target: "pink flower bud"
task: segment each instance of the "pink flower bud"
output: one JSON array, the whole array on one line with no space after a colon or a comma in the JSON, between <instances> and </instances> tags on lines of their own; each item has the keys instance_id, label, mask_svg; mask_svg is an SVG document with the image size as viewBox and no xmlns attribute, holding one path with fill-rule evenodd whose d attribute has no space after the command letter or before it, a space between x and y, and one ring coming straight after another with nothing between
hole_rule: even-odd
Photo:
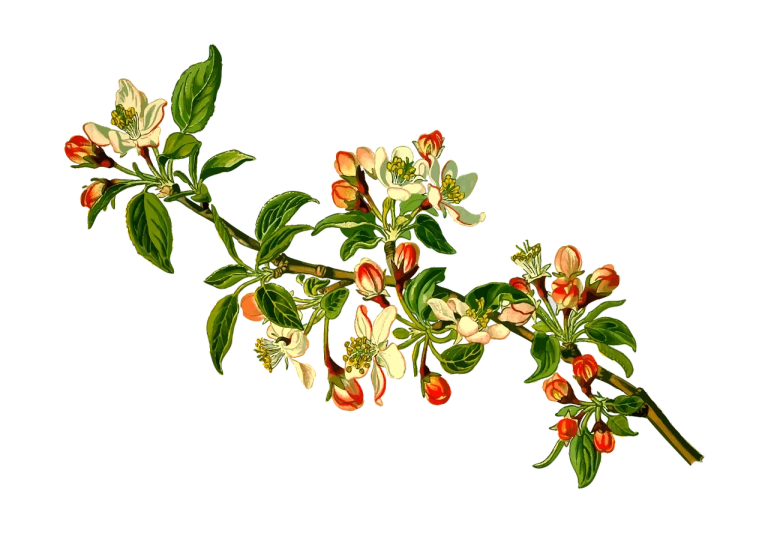
<instances>
[{"instance_id":1,"label":"pink flower bud","mask_svg":"<svg viewBox=\"0 0 768 533\"><path fill-rule=\"evenodd\" d=\"M596 270L589 278L589 286L595 290L598 296L603 297L610 295L619 285L620 278L614 269L613 264L608 264Z\"/></svg>"},{"instance_id":2,"label":"pink flower bud","mask_svg":"<svg viewBox=\"0 0 768 533\"><path fill-rule=\"evenodd\" d=\"M447 381L443 377L436 374L431 374L424 379L424 389L427 400L434 405L441 405L446 403L451 397L451 389Z\"/></svg>"},{"instance_id":3,"label":"pink flower bud","mask_svg":"<svg viewBox=\"0 0 768 533\"><path fill-rule=\"evenodd\" d=\"M105 189L105 183L100 181L96 181L87 186L81 194L80 202L83 207L87 207L89 209L100 199Z\"/></svg>"},{"instance_id":4,"label":"pink flower bud","mask_svg":"<svg viewBox=\"0 0 768 533\"><path fill-rule=\"evenodd\" d=\"M362 407L364 400L362 388L359 385L357 379L342 379L344 389L336 385L332 385L332 398L335 405L339 408L346 411L353 411Z\"/></svg>"},{"instance_id":5,"label":"pink flower bud","mask_svg":"<svg viewBox=\"0 0 768 533\"><path fill-rule=\"evenodd\" d=\"M442 150L444 139L440 131L436 130L430 134L423 134L414 143L420 156L431 164L434 158L437 158Z\"/></svg>"},{"instance_id":6,"label":"pink flower bud","mask_svg":"<svg viewBox=\"0 0 768 533\"><path fill-rule=\"evenodd\" d=\"M265 317L259 308L255 298L255 293L246 293L241 300L241 307L244 317L249 320L259 322L263 321Z\"/></svg>"},{"instance_id":7,"label":"pink flower bud","mask_svg":"<svg viewBox=\"0 0 768 533\"><path fill-rule=\"evenodd\" d=\"M397 269L404 274L408 273L418 265L420 254L420 250L417 244L410 242L403 242L397 246L394 257L394 263Z\"/></svg>"},{"instance_id":8,"label":"pink flower bud","mask_svg":"<svg viewBox=\"0 0 768 533\"><path fill-rule=\"evenodd\" d=\"M87 164L93 168L101 167L108 168L114 167L115 163L104 151L100 146L94 144L88 139L82 136L73 136L65 145L65 153L72 162L79 165Z\"/></svg>"},{"instance_id":9,"label":"pink flower bud","mask_svg":"<svg viewBox=\"0 0 768 533\"><path fill-rule=\"evenodd\" d=\"M564 275L565 278L570 278L580 271L582 266L582 260L580 252L573 245L568 245L560 248L555 257L554 265L556 270Z\"/></svg>"},{"instance_id":10,"label":"pink flower bud","mask_svg":"<svg viewBox=\"0 0 768 533\"><path fill-rule=\"evenodd\" d=\"M579 279L558 278L552 282L552 291L551 295L559 310L568 308L573 309L577 308L583 286Z\"/></svg>"},{"instance_id":11,"label":"pink flower bud","mask_svg":"<svg viewBox=\"0 0 768 533\"><path fill-rule=\"evenodd\" d=\"M385 292L385 282L384 273L380 266L370 259L364 258L360 262L355 268L355 283L359 292L364 298L369 299L373 298Z\"/></svg>"},{"instance_id":12,"label":"pink flower bud","mask_svg":"<svg viewBox=\"0 0 768 533\"><path fill-rule=\"evenodd\" d=\"M336 160L334 164L336 172L343 177L355 177L357 168L357 160L354 153L349 152L339 151L336 155Z\"/></svg>"}]
</instances>

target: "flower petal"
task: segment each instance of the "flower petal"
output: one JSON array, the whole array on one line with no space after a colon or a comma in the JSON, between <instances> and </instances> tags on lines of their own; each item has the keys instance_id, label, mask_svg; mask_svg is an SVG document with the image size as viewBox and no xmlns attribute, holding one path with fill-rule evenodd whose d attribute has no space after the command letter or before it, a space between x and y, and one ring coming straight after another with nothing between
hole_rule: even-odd
<instances>
[{"instance_id":1,"label":"flower petal","mask_svg":"<svg viewBox=\"0 0 768 533\"><path fill-rule=\"evenodd\" d=\"M148 100L145 94L137 89L128 79L119 79L119 88L116 94L116 105L123 105L124 108L134 108L138 115L141 116L146 108Z\"/></svg>"},{"instance_id":2,"label":"flower petal","mask_svg":"<svg viewBox=\"0 0 768 533\"><path fill-rule=\"evenodd\" d=\"M397 187L393 186L387 188L387 193L390 198L396 201L400 201L402 202L408 200L412 194L404 187Z\"/></svg>"},{"instance_id":3,"label":"flower petal","mask_svg":"<svg viewBox=\"0 0 768 533\"><path fill-rule=\"evenodd\" d=\"M393 304L383 309L373 322L371 340L376 345L386 341L390 334L391 327L394 322L397 315L397 309Z\"/></svg>"},{"instance_id":4,"label":"flower petal","mask_svg":"<svg viewBox=\"0 0 768 533\"><path fill-rule=\"evenodd\" d=\"M504 339L510 334L510 330L501 324L495 324L488 327L487 331L491 339Z\"/></svg>"},{"instance_id":5,"label":"flower petal","mask_svg":"<svg viewBox=\"0 0 768 533\"><path fill-rule=\"evenodd\" d=\"M455 322L454 312L445 301L436 298L428 299L428 304L437 318L440 320L446 321Z\"/></svg>"},{"instance_id":6,"label":"flower petal","mask_svg":"<svg viewBox=\"0 0 768 533\"><path fill-rule=\"evenodd\" d=\"M164 108L167 104L167 101L163 99L158 99L148 104L143 114L139 117L142 122L141 127L141 132L145 135L153 131L160 123L164 117Z\"/></svg>"},{"instance_id":7,"label":"flower petal","mask_svg":"<svg viewBox=\"0 0 768 533\"><path fill-rule=\"evenodd\" d=\"M464 195L464 200L471 194L475 187L478 180L478 175L475 173L469 173L471 174L462 175L456 179L456 183L460 190Z\"/></svg>"},{"instance_id":8,"label":"flower petal","mask_svg":"<svg viewBox=\"0 0 768 533\"><path fill-rule=\"evenodd\" d=\"M141 136L136 142L137 147L158 147L161 128L157 127L150 132L146 134Z\"/></svg>"},{"instance_id":9,"label":"flower petal","mask_svg":"<svg viewBox=\"0 0 768 533\"><path fill-rule=\"evenodd\" d=\"M375 395L374 399L376 404L383 407L383 402L381 399L386 390L386 376L378 364L374 359L373 369L371 376L372 383L374 387L374 391Z\"/></svg>"},{"instance_id":10,"label":"flower petal","mask_svg":"<svg viewBox=\"0 0 768 533\"><path fill-rule=\"evenodd\" d=\"M374 162L375 177L380 180L387 186L391 185L391 181L384 182L383 180L384 176L387 172L386 165L388 162L388 157L386 151L383 147L379 147L375 153Z\"/></svg>"},{"instance_id":11,"label":"flower petal","mask_svg":"<svg viewBox=\"0 0 768 533\"><path fill-rule=\"evenodd\" d=\"M479 326L475 320L467 316L464 316L459 320L457 329L460 334L466 338L476 334L479 330Z\"/></svg>"},{"instance_id":12,"label":"flower petal","mask_svg":"<svg viewBox=\"0 0 768 533\"><path fill-rule=\"evenodd\" d=\"M314 369L311 365L305 364L290 358L290 360L293 364L295 368L300 381L304 384L305 388L309 389L312 387L316 373Z\"/></svg>"},{"instance_id":13,"label":"flower petal","mask_svg":"<svg viewBox=\"0 0 768 533\"><path fill-rule=\"evenodd\" d=\"M439 188L433 185L430 185L428 195L428 199L431 205L437 208L441 204L442 200L442 195Z\"/></svg>"},{"instance_id":14,"label":"flower petal","mask_svg":"<svg viewBox=\"0 0 768 533\"><path fill-rule=\"evenodd\" d=\"M443 183L447 177L451 177L455 178L457 176L458 172L456 163L450 159L443 167L441 175L441 183Z\"/></svg>"},{"instance_id":15,"label":"flower petal","mask_svg":"<svg viewBox=\"0 0 768 533\"><path fill-rule=\"evenodd\" d=\"M406 367L405 359L395 343L391 343L387 348L379 352L377 361L385 367L389 376L395 379L399 379L403 377L405 373Z\"/></svg>"},{"instance_id":16,"label":"flower petal","mask_svg":"<svg viewBox=\"0 0 768 533\"><path fill-rule=\"evenodd\" d=\"M491 338L487 331L479 331L471 336L465 337L468 342L484 344L488 344L490 342Z\"/></svg>"},{"instance_id":17,"label":"flower petal","mask_svg":"<svg viewBox=\"0 0 768 533\"><path fill-rule=\"evenodd\" d=\"M355 320L355 331L358 337L364 337L368 339L372 339L372 325L367 315L367 307L364 305L360 305L357 310Z\"/></svg>"},{"instance_id":18,"label":"flower petal","mask_svg":"<svg viewBox=\"0 0 768 533\"><path fill-rule=\"evenodd\" d=\"M369 175L375 175L375 156L372 150L366 147L359 147L356 151L356 156L360 164Z\"/></svg>"},{"instance_id":19,"label":"flower petal","mask_svg":"<svg viewBox=\"0 0 768 533\"><path fill-rule=\"evenodd\" d=\"M109 128L91 122L84 125L83 129L86 135L91 142L99 146L106 146L110 145L109 134L112 130Z\"/></svg>"},{"instance_id":20,"label":"flower petal","mask_svg":"<svg viewBox=\"0 0 768 533\"><path fill-rule=\"evenodd\" d=\"M285 351L286 354L291 357L299 357L305 354L309 346L309 342L307 337L302 330L294 330L290 337L290 343L286 346Z\"/></svg>"},{"instance_id":21,"label":"flower petal","mask_svg":"<svg viewBox=\"0 0 768 533\"><path fill-rule=\"evenodd\" d=\"M469 307L466 303L462 301L457 298L451 298L448 302L450 307L457 313L462 317L466 315L469 309Z\"/></svg>"},{"instance_id":22,"label":"flower petal","mask_svg":"<svg viewBox=\"0 0 768 533\"><path fill-rule=\"evenodd\" d=\"M483 212L478 215L472 214L462 207L448 204L443 204L451 218L461 225L466 226L474 226L485 220L486 216L485 212Z\"/></svg>"},{"instance_id":23,"label":"flower petal","mask_svg":"<svg viewBox=\"0 0 768 533\"><path fill-rule=\"evenodd\" d=\"M122 131L110 130L108 135L110 144L115 152L123 155L132 149L136 147L136 142L132 140L128 134Z\"/></svg>"},{"instance_id":24,"label":"flower petal","mask_svg":"<svg viewBox=\"0 0 768 533\"><path fill-rule=\"evenodd\" d=\"M393 161L397 157L401 158L402 160L407 161L414 162L414 158L412 150L406 146L399 146L393 150L392 157Z\"/></svg>"}]
</instances>

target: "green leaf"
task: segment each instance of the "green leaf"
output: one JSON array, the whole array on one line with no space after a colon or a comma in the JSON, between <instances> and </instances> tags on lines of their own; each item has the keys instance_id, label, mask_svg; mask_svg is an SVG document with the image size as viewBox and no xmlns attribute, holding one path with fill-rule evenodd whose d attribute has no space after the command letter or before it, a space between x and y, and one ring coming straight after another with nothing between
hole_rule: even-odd
<instances>
[{"instance_id":1,"label":"green leaf","mask_svg":"<svg viewBox=\"0 0 768 533\"><path fill-rule=\"evenodd\" d=\"M414 346L418 342L421 346L426 340L426 336L422 333L416 334L418 335L409 334L409 336L403 340L397 340L397 350L408 350L412 346Z\"/></svg>"},{"instance_id":2,"label":"green leaf","mask_svg":"<svg viewBox=\"0 0 768 533\"><path fill-rule=\"evenodd\" d=\"M624 371L627 378L631 377L634 370L633 365L628 357L620 351L606 344L598 343L598 348L601 354L614 361L620 365Z\"/></svg>"},{"instance_id":3,"label":"green leaf","mask_svg":"<svg viewBox=\"0 0 768 533\"><path fill-rule=\"evenodd\" d=\"M203 183L199 181L194 195L191 199L198 202L211 202L211 197L208 190L207 186Z\"/></svg>"},{"instance_id":4,"label":"green leaf","mask_svg":"<svg viewBox=\"0 0 768 533\"><path fill-rule=\"evenodd\" d=\"M630 346L635 352L637 347L635 339L629 329L624 323L617 319L604 317L596 319L584 327L588 336L599 343L610 345L620 345L624 344Z\"/></svg>"},{"instance_id":5,"label":"green leaf","mask_svg":"<svg viewBox=\"0 0 768 533\"><path fill-rule=\"evenodd\" d=\"M295 236L301 233L312 229L312 226L306 225L288 225L280 228L266 237L262 243L257 256L257 264L267 264L289 248Z\"/></svg>"},{"instance_id":6,"label":"green leaf","mask_svg":"<svg viewBox=\"0 0 768 533\"><path fill-rule=\"evenodd\" d=\"M453 374L463 374L468 373L473 370L478 363L484 351L484 345L477 343L468 343L452 346L442 353L437 355L437 358L446 372Z\"/></svg>"},{"instance_id":7,"label":"green leaf","mask_svg":"<svg viewBox=\"0 0 768 533\"><path fill-rule=\"evenodd\" d=\"M171 220L163 203L153 194L146 192L142 192L133 197L128 204L126 211L126 217L129 236L137 252L163 271L170 273L174 272L170 259L172 248L172 229Z\"/></svg>"},{"instance_id":8,"label":"green leaf","mask_svg":"<svg viewBox=\"0 0 768 533\"><path fill-rule=\"evenodd\" d=\"M360 231L347 238L342 244L340 250L340 256L343 261L345 261L352 257L357 250L362 249L374 249L382 239L371 232L365 231Z\"/></svg>"},{"instance_id":9,"label":"green leaf","mask_svg":"<svg viewBox=\"0 0 768 533\"><path fill-rule=\"evenodd\" d=\"M544 468L552 464L559 455L565 445L564 441L558 439L558 440L548 457L541 462L533 465L533 467L539 469Z\"/></svg>"},{"instance_id":10,"label":"green leaf","mask_svg":"<svg viewBox=\"0 0 768 533\"><path fill-rule=\"evenodd\" d=\"M266 238L269 234L286 225L299 209L304 205L310 202L319 203L319 201L313 198L306 193L294 191L290 191L279 194L267 201L261 209L256 222L255 231L255 235L260 241Z\"/></svg>"},{"instance_id":11,"label":"green leaf","mask_svg":"<svg viewBox=\"0 0 768 533\"><path fill-rule=\"evenodd\" d=\"M255 157L243 153L237 150L231 150L217 154L209 159L203 166L200 175L200 180L203 181L214 175L226 172L230 172L246 162L255 160Z\"/></svg>"},{"instance_id":12,"label":"green leaf","mask_svg":"<svg viewBox=\"0 0 768 533\"><path fill-rule=\"evenodd\" d=\"M529 378L525 380L525 383L531 383L550 376L557 370L560 361L561 351L557 338L538 331L534 333L530 352L537 365L537 369Z\"/></svg>"},{"instance_id":13,"label":"green leaf","mask_svg":"<svg viewBox=\"0 0 768 533\"><path fill-rule=\"evenodd\" d=\"M571 417L575 417L584 407L569 405L562 408L557 412L555 416L561 417L565 417L567 414Z\"/></svg>"},{"instance_id":14,"label":"green leaf","mask_svg":"<svg viewBox=\"0 0 768 533\"><path fill-rule=\"evenodd\" d=\"M626 415L631 415L638 411L644 404L643 399L637 396L620 395L615 398L612 403L613 407L619 414Z\"/></svg>"},{"instance_id":15,"label":"green leaf","mask_svg":"<svg viewBox=\"0 0 768 533\"><path fill-rule=\"evenodd\" d=\"M635 436L639 435L629 427L628 421L626 417L622 415L617 416L609 417L607 423L608 426L612 433L613 433L617 436L625 437L626 436Z\"/></svg>"},{"instance_id":16,"label":"green leaf","mask_svg":"<svg viewBox=\"0 0 768 533\"><path fill-rule=\"evenodd\" d=\"M182 74L173 91L171 109L173 118L183 133L195 133L203 129L214 112L217 93L221 83L222 71L222 58L216 47L211 45L209 49L209 57L206 61L192 65Z\"/></svg>"},{"instance_id":17,"label":"green leaf","mask_svg":"<svg viewBox=\"0 0 768 533\"><path fill-rule=\"evenodd\" d=\"M238 256L233 239L227 227L224 222L219 216L215 207L212 204L210 207L214 220L215 227L219 236L224 244L231 258L244 267L246 266L244 262Z\"/></svg>"},{"instance_id":18,"label":"green leaf","mask_svg":"<svg viewBox=\"0 0 768 533\"><path fill-rule=\"evenodd\" d=\"M545 323L545 322L541 321L533 324L531 327L536 331L548 333L553 332L551 328Z\"/></svg>"},{"instance_id":19,"label":"green leaf","mask_svg":"<svg viewBox=\"0 0 768 533\"><path fill-rule=\"evenodd\" d=\"M330 319L338 318L349 295L349 290L345 288L341 288L332 291L324 296L320 303L320 307L325 311L325 315Z\"/></svg>"},{"instance_id":20,"label":"green leaf","mask_svg":"<svg viewBox=\"0 0 768 533\"><path fill-rule=\"evenodd\" d=\"M585 431L571 439L569 455L571 464L578 478L578 487L583 488L587 486L595 479L601 460L601 455L595 448L593 442L593 435L589 432Z\"/></svg>"},{"instance_id":21,"label":"green leaf","mask_svg":"<svg viewBox=\"0 0 768 533\"><path fill-rule=\"evenodd\" d=\"M523 302L532 303L528 295L506 283L500 282L492 282L472 289L467 295L464 302L472 309L478 309L479 305L479 300L483 298L483 305L481 313L488 309L496 309L500 304L503 299L514 303L519 302Z\"/></svg>"},{"instance_id":22,"label":"green leaf","mask_svg":"<svg viewBox=\"0 0 768 533\"><path fill-rule=\"evenodd\" d=\"M303 329L303 325L293 298L287 290L279 285L270 283L258 288L255 294L258 306L266 318L278 326L293 328L298 329Z\"/></svg>"},{"instance_id":23,"label":"green leaf","mask_svg":"<svg viewBox=\"0 0 768 533\"><path fill-rule=\"evenodd\" d=\"M175 132L169 136L165 143L163 154L159 158L160 165L164 165L169 160L175 160L184 159L190 156L195 150L199 150L201 143L193 135Z\"/></svg>"},{"instance_id":24,"label":"green leaf","mask_svg":"<svg viewBox=\"0 0 768 533\"><path fill-rule=\"evenodd\" d=\"M207 277L204 282L216 288L221 289L228 288L247 278L251 275L248 269L240 265L228 265L215 271Z\"/></svg>"},{"instance_id":25,"label":"green leaf","mask_svg":"<svg viewBox=\"0 0 768 533\"><path fill-rule=\"evenodd\" d=\"M214 366L219 373L223 375L222 362L232 343L234 328L239 312L239 307L236 295L228 295L217 302L210 314L207 322L206 329L210 348L210 352Z\"/></svg>"},{"instance_id":26,"label":"green leaf","mask_svg":"<svg viewBox=\"0 0 768 533\"><path fill-rule=\"evenodd\" d=\"M425 199L427 199L427 196L422 194L414 194L409 197L409 199L400 203L399 215L409 214L420 205L422 204ZM433 216L437 216L438 214L435 208L433 206L425 212L432 214Z\"/></svg>"},{"instance_id":27,"label":"green leaf","mask_svg":"<svg viewBox=\"0 0 768 533\"><path fill-rule=\"evenodd\" d=\"M434 267L423 270L414 278L407 283L404 292L404 301L408 308L415 316L422 317L422 313L428 306L427 302L433 295L436 285L445 281L445 267Z\"/></svg>"},{"instance_id":28,"label":"green leaf","mask_svg":"<svg viewBox=\"0 0 768 533\"><path fill-rule=\"evenodd\" d=\"M371 220L369 216L359 211L351 211L353 212L337 213L329 216L320 221L315 227L312 236L316 235L325 229L330 228L341 228L345 229L356 228L361 226L378 227Z\"/></svg>"},{"instance_id":29,"label":"green leaf","mask_svg":"<svg viewBox=\"0 0 768 533\"><path fill-rule=\"evenodd\" d=\"M407 329L401 328L397 328L393 331L393 335L396 339L400 340L404 340L409 338L410 337L410 333Z\"/></svg>"},{"instance_id":30,"label":"green leaf","mask_svg":"<svg viewBox=\"0 0 768 533\"><path fill-rule=\"evenodd\" d=\"M128 181L115 184L107 188L102 195L89 210L87 218L88 222L88 230L92 227L97 217L115 198L119 193L131 187L142 184L132 181Z\"/></svg>"},{"instance_id":31,"label":"green leaf","mask_svg":"<svg viewBox=\"0 0 768 533\"><path fill-rule=\"evenodd\" d=\"M424 214L419 214L415 220L415 234L422 243L429 248L443 254L455 254L456 250L447 242L438 223L432 218Z\"/></svg>"},{"instance_id":32,"label":"green leaf","mask_svg":"<svg viewBox=\"0 0 768 533\"><path fill-rule=\"evenodd\" d=\"M627 300L621 300L619 301L611 301L603 302L598 305L583 318L579 323L589 323L596 319L601 313L610 308L617 307L623 305Z\"/></svg>"}]
</instances>

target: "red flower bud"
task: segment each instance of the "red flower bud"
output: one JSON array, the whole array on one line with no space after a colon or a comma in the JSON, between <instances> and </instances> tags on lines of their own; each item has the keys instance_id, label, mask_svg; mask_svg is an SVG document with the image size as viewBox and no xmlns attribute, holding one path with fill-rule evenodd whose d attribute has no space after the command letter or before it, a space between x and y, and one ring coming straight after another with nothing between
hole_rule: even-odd
<instances>
[{"instance_id":1,"label":"red flower bud","mask_svg":"<svg viewBox=\"0 0 768 533\"><path fill-rule=\"evenodd\" d=\"M101 197L106 188L105 182L95 181L86 187L81 194L81 205L90 209Z\"/></svg>"},{"instance_id":2,"label":"red flower bud","mask_svg":"<svg viewBox=\"0 0 768 533\"><path fill-rule=\"evenodd\" d=\"M551 401L567 404L572 403L577 403L573 390L569 382L557 373L543 382L542 388L545 393L547 398Z\"/></svg>"},{"instance_id":3,"label":"red flower bud","mask_svg":"<svg viewBox=\"0 0 768 533\"><path fill-rule=\"evenodd\" d=\"M595 359L592 355L587 354L585 355L575 357L572 363L574 374L586 384L590 384L596 377L599 367Z\"/></svg>"},{"instance_id":4,"label":"red flower bud","mask_svg":"<svg viewBox=\"0 0 768 533\"><path fill-rule=\"evenodd\" d=\"M335 405L339 408L346 411L353 411L359 409L364 404L363 392L356 379L349 379L341 378L342 388L333 383L332 398Z\"/></svg>"},{"instance_id":5,"label":"red flower bud","mask_svg":"<svg viewBox=\"0 0 768 533\"><path fill-rule=\"evenodd\" d=\"M603 297L610 295L619 285L620 278L614 269L613 265L608 264L596 270L588 279L588 286L594 289L598 296Z\"/></svg>"},{"instance_id":6,"label":"red flower bud","mask_svg":"<svg viewBox=\"0 0 768 533\"><path fill-rule=\"evenodd\" d=\"M577 309L583 285L579 279L557 278L552 283L552 291L551 295L559 310L568 308L573 309Z\"/></svg>"},{"instance_id":7,"label":"red flower bud","mask_svg":"<svg viewBox=\"0 0 768 533\"><path fill-rule=\"evenodd\" d=\"M615 447L615 437L608 427L604 422L601 421L596 423L593 427L594 436L593 440L596 450L602 453L611 453Z\"/></svg>"},{"instance_id":8,"label":"red flower bud","mask_svg":"<svg viewBox=\"0 0 768 533\"><path fill-rule=\"evenodd\" d=\"M100 167L109 168L114 167L115 163L104 151L102 148L94 144L88 138L81 136L73 136L65 145L65 153L72 162L79 165L86 164L94 168Z\"/></svg>"},{"instance_id":9,"label":"red flower bud","mask_svg":"<svg viewBox=\"0 0 768 533\"><path fill-rule=\"evenodd\" d=\"M441 405L446 403L450 399L451 391L449 384L443 377L436 374L430 374L424 378L424 389L428 402L434 405Z\"/></svg>"},{"instance_id":10,"label":"red flower bud","mask_svg":"<svg viewBox=\"0 0 768 533\"><path fill-rule=\"evenodd\" d=\"M358 210L367 213L369 210L369 206L359 194L356 187L343 180L338 180L332 184L332 198L335 205L348 211L354 211Z\"/></svg>"},{"instance_id":11,"label":"red flower bud","mask_svg":"<svg viewBox=\"0 0 768 533\"><path fill-rule=\"evenodd\" d=\"M525 279L518 277L510 279L509 284L513 287L527 294L531 291L529 283Z\"/></svg>"},{"instance_id":12,"label":"red flower bud","mask_svg":"<svg viewBox=\"0 0 768 533\"><path fill-rule=\"evenodd\" d=\"M371 299L377 296L385 293L385 280L384 273L380 266L370 259L364 258L360 262L355 268L355 283L358 289L358 293L367 299Z\"/></svg>"},{"instance_id":13,"label":"red flower bud","mask_svg":"<svg viewBox=\"0 0 768 533\"><path fill-rule=\"evenodd\" d=\"M403 242L397 246L394 257L394 264L397 269L405 275L418 266L420 254L420 250L417 244L410 242Z\"/></svg>"},{"instance_id":14,"label":"red flower bud","mask_svg":"<svg viewBox=\"0 0 768 533\"><path fill-rule=\"evenodd\" d=\"M577 434L579 426L578 420L568 416L560 420L557 425L558 437L562 440L567 442Z\"/></svg>"},{"instance_id":15,"label":"red flower bud","mask_svg":"<svg viewBox=\"0 0 768 533\"><path fill-rule=\"evenodd\" d=\"M338 174L343 177L356 177L357 161L355 154L349 152L339 151L336 155L336 160L334 164L335 169Z\"/></svg>"},{"instance_id":16,"label":"red flower bud","mask_svg":"<svg viewBox=\"0 0 768 533\"><path fill-rule=\"evenodd\" d=\"M432 163L433 159L439 157L443 147L444 138L438 130L436 130L430 134L424 134L419 137L417 141L413 142L420 156L430 164Z\"/></svg>"}]
</instances>

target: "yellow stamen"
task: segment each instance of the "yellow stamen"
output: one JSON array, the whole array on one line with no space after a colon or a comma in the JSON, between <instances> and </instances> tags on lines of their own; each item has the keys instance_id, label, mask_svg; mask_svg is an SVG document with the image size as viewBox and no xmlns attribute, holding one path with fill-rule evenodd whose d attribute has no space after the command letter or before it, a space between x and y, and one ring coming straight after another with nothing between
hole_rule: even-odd
<instances>
[{"instance_id":1,"label":"yellow stamen","mask_svg":"<svg viewBox=\"0 0 768 533\"><path fill-rule=\"evenodd\" d=\"M346 364L346 373L351 373L355 368L362 376L370 366L373 357L378 351L377 347L368 339L364 337L352 338L345 343L347 354L342 358Z\"/></svg>"},{"instance_id":2,"label":"yellow stamen","mask_svg":"<svg viewBox=\"0 0 768 533\"><path fill-rule=\"evenodd\" d=\"M456 179L449 175L444 178L441 188L442 197L449 202L455 204L459 204L466 196L460 189L456 182Z\"/></svg>"}]
</instances>

